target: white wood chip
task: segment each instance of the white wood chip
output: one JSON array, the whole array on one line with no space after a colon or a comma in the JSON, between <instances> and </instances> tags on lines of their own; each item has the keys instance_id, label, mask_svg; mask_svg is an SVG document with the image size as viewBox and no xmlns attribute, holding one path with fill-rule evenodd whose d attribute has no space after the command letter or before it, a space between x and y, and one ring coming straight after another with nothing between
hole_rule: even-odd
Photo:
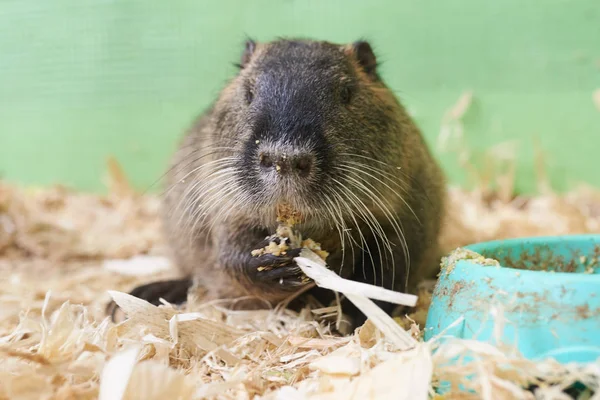
<instances>
[{"instance_id":1,"label":"white wood chip","mask_svg":"<svg viewBox=\"0 0 600 400\"><path fill-rule=\"evenodd\" d=\"M122 400L126 392L128 384L136 364L138 356L141 350L141 346L133 346L117 354L108 361L104 367L100 380L99 396L99 400Z\"/></svg>"},{"instance_id":2,"label":"white wood chip","mask_svg":"<svg viewBox=\"0 0 600 400\"><path fill-rule=\"evenodd\" d=\"M353 294L362 296L373 299L411 307L415 307L417 300L417 296L398 292L373 285L354 281L342 278L332 271L326 268L324 263L320 263L308 254L309 249L304 249L300 257L296 258L296 261L305 274L310 278L314 280L319 287L325 288L346 294Z\"/></svg>"},{"instance_id":3,"label":"white wood chip","mask_svg":"<svg viewBox=\"0 0 600 400\"><path fill-rule=\"evenodd\" d=\"M358 290L359 286L348 284L349 281L340 277L333 272L327 269L323 260L314 253L307 249L303 249L299 257L294 259L307 276L311 277L319 287L324 287L345 294L348 299L362 312L366 315L388 340L402 350L406 350L415 347L417 342L412 336L403 329L386 313L382 310L362 292ZM366 284L363 284L359 287L370 287L364 290L371 296L378 293L377 299L384 297L380 293L387 290ZM395 302L398 304L407 304L403 302Z\"/></svg>"}]
</instances>

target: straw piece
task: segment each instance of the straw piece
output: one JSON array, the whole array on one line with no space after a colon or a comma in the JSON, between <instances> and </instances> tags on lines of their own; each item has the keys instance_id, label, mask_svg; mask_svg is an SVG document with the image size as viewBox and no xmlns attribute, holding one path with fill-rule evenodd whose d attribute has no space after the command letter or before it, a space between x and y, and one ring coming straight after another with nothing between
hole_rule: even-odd
<instances>
[{"instance_id":1,"label":"straw piece","mask_svg":"<svg viewBox=\"0 0 600 400\"><path fill-rule=\"evenodd\" d=\"M593 93L593 101L598 111L600 111L600 89L596 89Z\"/></svg>"},{"instance_id":2,"label":"straw piece","mask_svg":"<svg viewBox=\"0 0 600 400\"><path fill-rule=\"evenodd\" d=\"M104 367L100 381L99 400L123 400L141 349L139 346L132 346L132 347L112 357Z\"/></svg>"},{"instance_id":3,"label":"straw piece","mask_svg":"<svg viewBox=\"0 0 600 400\"><path fill-rule=\"evenodd\" d=\"M431 350L427 344L419 344L416 348L395 355L390 359L378 365L356 380L352 392L352 399L411 400L425 400L429 398L430 382L433 370L433 364L431 356Z\"/></svg>"},{"instance_id":4,"label":"straw piece","mask_svg":"<svg viewBox=\"0 0 600 400\"><path fill-rule=\"evenodd\" d=\"M186 314L179 314L173 309L154 306L146 301L124 293L113 291L108 291L115 302L125 313L130 318L120 326L150 326L155 334L160 338L170 337L173 344L180 344L185 348L193 352L199 349L205 352L215 351L226 363L236 365L240 360L225 350L217 348L223 345L230 344L244 333L224 324L203 318L196 313Z\"/></svg>"},{"instance_id":5,"label":"straw piece","mask_svg":"<svg viewBox=\"0 0 600 400\"><path fill-rule=\"evenodd\" d=\"M387 297L381 293L387 290L369 285L358 285L349 284L350 281L343 279L325 267L325 262L316 255L307 249L303 249L300 255L295 260L305 274L315 280L316 284L323 287L343 293L359 310L363 312L384 335L389 340L402 350L410 349L415 346L417 342L405 331L387 314L373 302L360 293L365 292L372 296L375 295L380 299ZM406 295L401 294L393 299L395 300L404 299ZM390 295L388 299L393 298ZM376 290L372 288L381 289Z\"/></svg>"},{"instance_id":6,"label":"straw piece","mask_svg":"<svg viewBox=\"0 0 600 400\"><path fill-rule=\"evenodd\" d=\"M134 287L151 281L175 278L175 269L155 268L159 259L168 255L160 231L157 197L114 191L106 197L76 193L63 188L25 189L0 182L0 305L0 399L97 399L114 375L124 380L124 399L203 398L265 400L380 398L420 398L424 386L431 393L436 382L447 381L453 385L445 398L481 398L490 392L495 399L561 398L561 391L578 381L597 391L600 387L600 364L562 365L550 360L535 362L524 358L509 346L465 340L433 340L425 344L420 341L429 298L425 289L420 290L414 313L394 320L376 314L378 310L368 298L362 306L370 320L348 337L338 337L331 332L332 319L326 323L319 317L306 308L297 313L281 306L260 310L230 310L235 301L223 300L206 302L200 295L190 296L188 303L176 309L168 304L157 307L124 294ZM560 195L549 190L532 198L515 196L510 179L495 183L492 175L500 171L495 165L486 176L477 176L482 185L471 191L450 187L447 221L439 244L446 253L473 242L510 237L600 232L600 191L584 186ZM107 319L104 310L111 290L130 318L118 326ZM122 262L124 273L105 268L105 260ZM400 322L417 338L410 344L397 326ZM122 356L134 346L140 353L121 364ZM509 158L509 146L486 156ZM458 390L459 383L473 392L467 395ZM494 318L501 324L502 309L498 308ZM535 395L525 389L538 384ZM477 362L465 362L468 355Z\"/></svg>"},{"instance_id":7,"label":"straw piece","mask_svg":"<svg viewBox=\"0 0 600 400\"><path fill-rule=\"evenodd\" d=\"M369 298L412 307L416 305L417 300L417 296L402 293L376 286L346 279L340 277L332 271L325 267L325 263L318 258L312 256L314 253L308 249L303 249L301 253L301 257L297 257L295 260L306 275L315 281L318 286L324 288L347 294L352 294Z\"/></svg>"}]
</instances>

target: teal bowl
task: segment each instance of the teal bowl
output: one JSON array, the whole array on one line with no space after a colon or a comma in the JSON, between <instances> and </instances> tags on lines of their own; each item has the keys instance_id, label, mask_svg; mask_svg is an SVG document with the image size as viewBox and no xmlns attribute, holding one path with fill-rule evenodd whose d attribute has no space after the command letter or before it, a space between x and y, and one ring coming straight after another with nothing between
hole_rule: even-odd
<instances>
[{"instance_id":1,"label":"teal bowl","mask_svg":"<svg viewBox=\"0 0 600 400\"><path fill-rule=\"evenodd\" d=\"M524 238L480 243L457 250L444 260L438 283L434 290L426 324L425 335L426 340L439 335L492 342L500 337L503 344L514 345L524 357L534 360L553 358L561 363L576 362L594 362L600 358L600 235L574 235L569 236ZM503 332L494 332L497 328L495 314L498 310L502 310ZM452 325L463 316L462 322Z\"/></svg>"}]
</instances>

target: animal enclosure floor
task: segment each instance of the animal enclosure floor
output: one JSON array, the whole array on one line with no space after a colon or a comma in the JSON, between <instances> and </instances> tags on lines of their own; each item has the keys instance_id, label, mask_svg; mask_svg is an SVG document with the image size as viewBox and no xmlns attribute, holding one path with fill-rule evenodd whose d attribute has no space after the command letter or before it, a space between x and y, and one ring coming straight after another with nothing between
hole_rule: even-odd
<instances>
[{"instance_id":1,"label":"animal enclosure floor","mask_svg":"<svg viewBox=\"0 0 600 400\"><path fill-rule=\"evenodd\" d=\"M177 275L170 263L160 235L157 198L138 195L124 186L113 186L110 196L98 196L72 192L60 187L31 190L0 183L0 399L190 399L194 398L271 399L421 399L431 393L431 385L438 381L461 382L475 392L462 398L481 398L493 392L493 398L535 398L522 388L537 384L539 398L557 398L560 388L578 380L597 390L600 383L600 364L584 366L561 366L550 361L534 363L505 348L463 340L423 343L408 351L397 351L369 322L349 337L334 337L318 319L336 310L306 310L299 314L280 308L261 311L229 311L220 303L203 303L201 298L191 298L186 308L178 311L169 306L155 307L120 293L115 294L130 318L118 326L107 320L103 310L110 299L109 290L126 293L137 284ZM446 251L477 241L523 236L600 232L600 193L584 188L565 195L548 194L543 196L505 200L476 191L450 190L449 217L440 242ZM425 318L426 298L421 299L423 307L410 316L420 327L405 319L400 321L418 338ZM446 365L454 356L476 353L478 363ZM466 382L463 377L474 373L474 380ZM446 397L456 396L455 387Z\"/></svg>"}]
</instances>

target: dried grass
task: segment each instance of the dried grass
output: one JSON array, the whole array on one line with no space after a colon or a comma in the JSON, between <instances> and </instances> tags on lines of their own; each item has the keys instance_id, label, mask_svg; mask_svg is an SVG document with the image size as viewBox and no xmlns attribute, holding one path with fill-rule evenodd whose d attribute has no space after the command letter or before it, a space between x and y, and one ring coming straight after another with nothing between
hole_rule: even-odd
<instances>
[{"instance_id":1,"label":"dried grass","mask_svg":"<svg viewBox=\"0 0 600 400\"><path fill-rule=\"evenodd\" d=\"M0 399L185 399L208 398L239 399L423 399L435 396L431 386L443 380L454 384L445 398L476 399L567 399L561 390L580 380L596 391L600 385L600 364L562 366L552 361L532 362L504 348L468 340L432 341L425 343L419 339L429 300L427 291L420 292L416 311L396 325L355 287L349 287L347 296L372 317L365 325L348 337L335 337L319 319L324 315L336 315L337 307L296 313L280 307L273 310L229 311L222 302L203 303L199 298L178 310L167 304L158 307L124 294L137 284L177 275L166 257L160 235L156 197L139 195L130 190L116 164L112 163L111 196L97 196L75 193L59 187L31 191L0 182ZM531 198L506 196L507 191L450 189L450 213L441 242L446 251L476 241L511 237L591 232L600 232L600 191L582 188L565 195L550 193ZM104 307L112 296L130 318L117 326L104 317ZM475 360L469 363L449 363L468 355ZM459 394L458 383L473 391ZM304 263L308 274L315 274L309 262ZM333 288L341 283L327 275ZM530 385L539 386L534 392L523 389Z\"/></svg>"}]
</instances>

